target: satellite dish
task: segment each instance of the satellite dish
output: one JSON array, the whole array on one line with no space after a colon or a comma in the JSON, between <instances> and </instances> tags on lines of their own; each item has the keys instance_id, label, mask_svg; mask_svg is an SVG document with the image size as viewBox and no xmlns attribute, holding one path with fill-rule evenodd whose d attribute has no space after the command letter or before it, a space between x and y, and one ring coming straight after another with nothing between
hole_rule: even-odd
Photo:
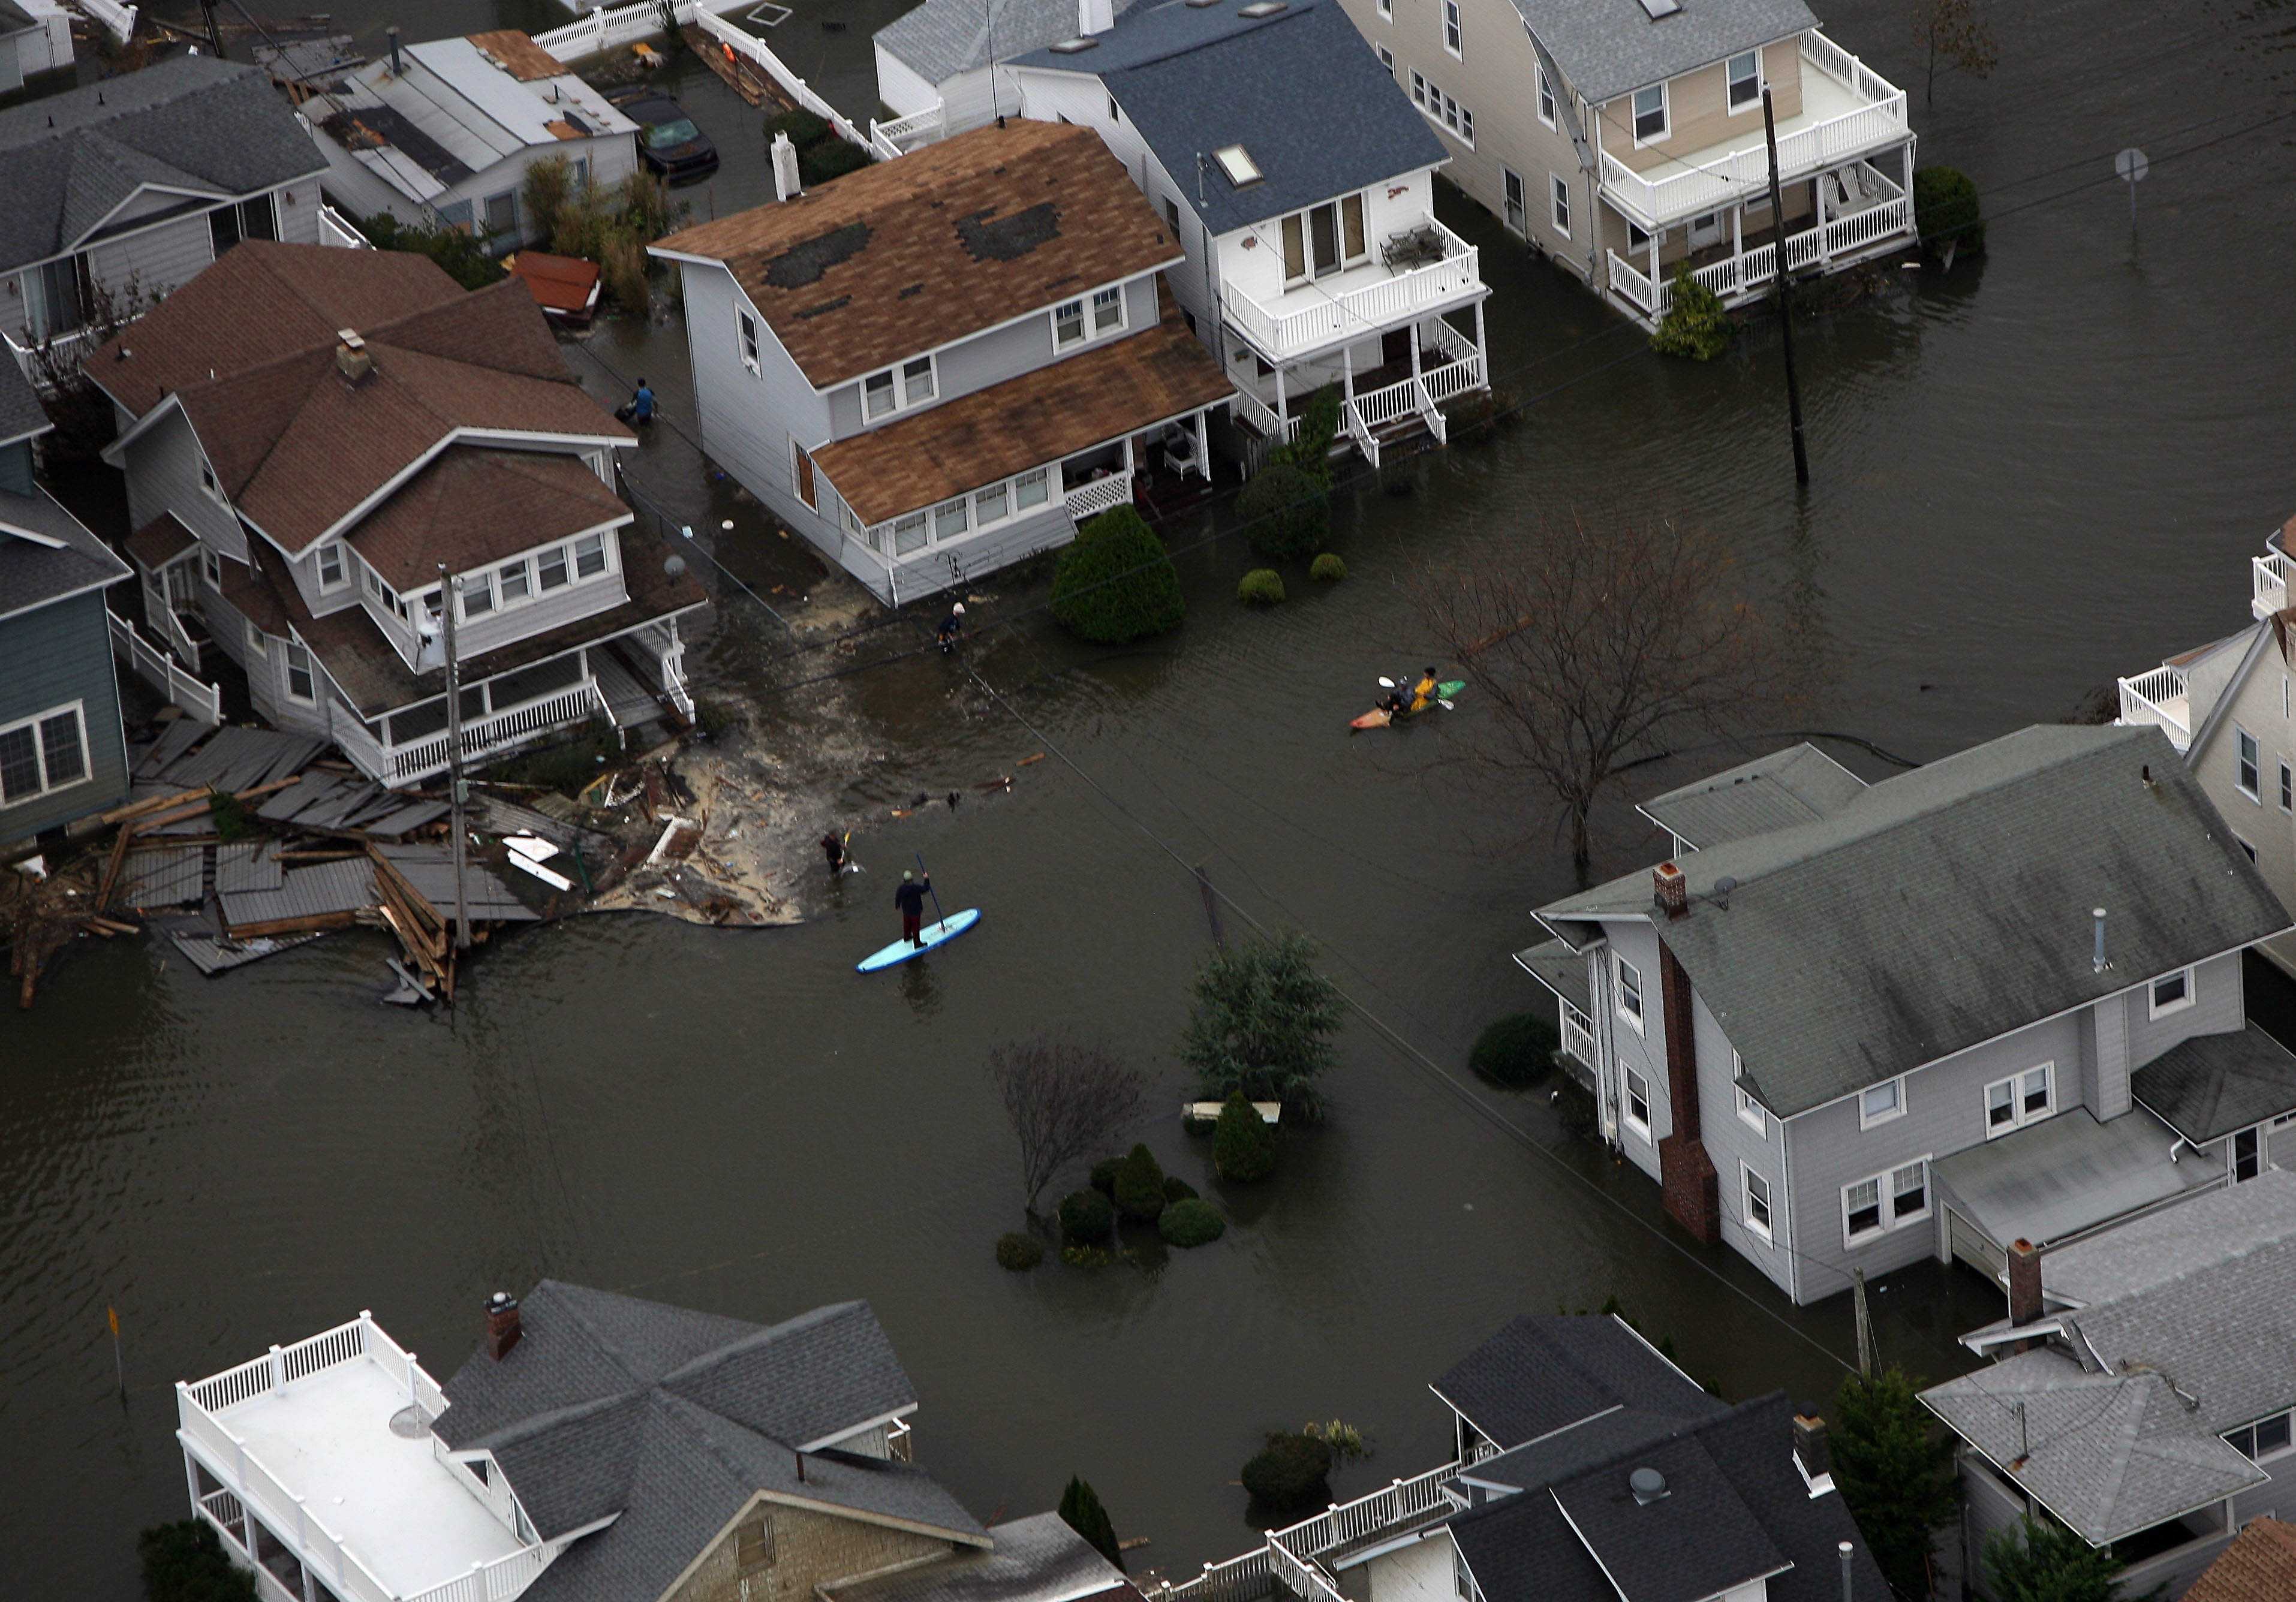
<instances>
[{"instance_id":1,"label":"satellite dish","mask_svg":"<svg viewBox=\"0 0 2296 1602\"><path fill-rule=\"evenodd\" d=\"M666 575L673 578L683 576L686 570L686 564L683 556L672 554L664 560L663 568Z\"/></svg>"}]
</instances>

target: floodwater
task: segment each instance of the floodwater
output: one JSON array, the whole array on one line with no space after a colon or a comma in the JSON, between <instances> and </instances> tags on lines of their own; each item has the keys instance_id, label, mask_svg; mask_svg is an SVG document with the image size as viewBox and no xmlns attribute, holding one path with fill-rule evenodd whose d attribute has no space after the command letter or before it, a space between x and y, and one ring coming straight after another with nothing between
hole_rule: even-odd
<instances>
[{"instance_id":1,"label":"floodwater","mask_svg":"<svg viewBox=\"0 0 2296 1602\"><path fill-rule=\"evenodd\" d=\"M822 821L855 825L864 877L803 890L811 921L791 930L719 933L644 919L585 920L485 952L451 1016L379 1009L381 945L340 936L210 983L137 941L90 943L0 1027L0 1541L11 1595L127 1595L136 1528L184 1510L170 1387L370 1309L442 1375L472 1349L484 1294L552 1274L766 1320L843 1296L871 1299L918 1386L920 1457L983 1517L1047 1508L1070 1473L1087 1475L1144 1559L1179 1574L1251 1541L1234 1472L1265 1430L1341 1415L1378 1448L1341 1494L1430 1463L1447 1439L1424 1382L1509 1314L1620 1299L1726 1394L1825 1393L1851 1340L1846 1297L1797 1314L1750 1274L1656 1228L1652 1188L1559 1139L1544 1104L1458 1083L1473 1031L1537 996L1506 956L1531 936L1525 909L1568 887L1565 859L1523 799L1487 793L1453 760L1475 740L1475 708L1376 740L1341 734L1376 675L1426 654L1398 582L1423 555L1459 556L1538 516L1675 517L1711 527L1790 589L1833 675L1800 725L1850 732L1919 759L2067 712L2090 688L2242 622L2247 557L2291 507L2296 319L2281 249L2296 223L2286 9L2208 0L2177 12L2075 0L1995 16L2003 64L1990 82L1948 78L1919 119L1923 155L1971 171L1995 220L1987 257L1806 324L1799 333L1815 483L1794 492L1774 331L1709 368L1671 365L1481 221L1496 371L1526 417L1492 443L1424 460L1413 495L1360 494L1344 512L1349 581L1259 616L1229 599L1246 556L1232 539L1186 556L1191 615L1169 640L1103 657L1030 619L984 635L972 657L1011 714L930 654L874 666L897 629L844 651L805 649L731 592L708 671L758 705L767 738L835 766ZM1141 1139L1208 1191L1206 1151L1168 1114L1187 1091L1172 1050L1208 927L1193 863L1256 920L1310 930L1348 991L1427 1062L1351 1021L1323 1128L1287 1133L1277 1180L1231 1196L1228 1236L1158 1267L1004 1275L988 1248L1021 1210L1012 1143L981 1067L989 1045L1044 1025L1101 1033L1145 1068L1154 1086ZM1971 1277L1921 1269L1882 1282L1874 1300L1882 1350L1935 1375L1988 1299ZM802 575L664 431L636 474L683 520L736 519L717 553L764 592ZM980 929L931 960L865 982L849 968L890 933L890 879L919 850L948 903L985 908ZM782 26L800 66L865 111L866 32L890 8L815 4ZM743 205L760 188L755 119L688 62L681 90L730 157L702 205ZM602 394L644 364L676 423L685 386L676 331L605 330L584 359ZM1916 79L1900 6L1856 0L1826 19L1835 35L1903 84ZM533 7L362 4L343 16L368 34L396 16L410 37L537 19ZM1622 796L1603 818L1603 871L1651 860ZM2134 143L2152 157L2135 244L2112 152ZM1641 795L1732 758L1717 751L1645 772ZM954 788L964 805L896 821L891 805ZM127 1396L116 1396L105 1307L120 1310Z\"/></svg>"}]
</instances>

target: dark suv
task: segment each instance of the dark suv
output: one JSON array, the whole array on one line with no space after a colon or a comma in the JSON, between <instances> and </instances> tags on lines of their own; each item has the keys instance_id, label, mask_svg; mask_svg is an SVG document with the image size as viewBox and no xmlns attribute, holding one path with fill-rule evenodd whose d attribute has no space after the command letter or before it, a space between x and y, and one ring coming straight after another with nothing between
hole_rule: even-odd
<instances>
[{"instance_id":1,"label":"dark suv","mask_svg":"<svg viewBox=\"0 0 2296 1602\"><path fill-rule=\"evenodd\" d=\"M718 169L719 159L714 145L676 101L643 83L608 91L606 100L639 126L638 151L647 168L671 183L704 177Z\"/></svg>"}]
</instances>

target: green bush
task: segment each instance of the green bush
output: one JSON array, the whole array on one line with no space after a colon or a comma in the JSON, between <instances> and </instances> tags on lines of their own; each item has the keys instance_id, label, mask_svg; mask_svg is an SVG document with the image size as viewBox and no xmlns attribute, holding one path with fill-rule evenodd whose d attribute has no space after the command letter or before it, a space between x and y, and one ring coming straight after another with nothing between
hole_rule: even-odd
<instances>
[{"instance_id":1,"label":"green bush","mask_svg":"<svg viewBox=\"0 0 2296 1602\"><path fill-rule=\"evenodd\" d=\"M1070 1193L1059 1205L1058 1214L1062 1241L1069 1246L1097 1246L1107 1241L1112 1233L1116 1211L1111 1200L1095 1190L1085 1189Z\"/></svg>"},{"instance_id":2,"label":"green bush","mask_svg":"<svg viewBox=\"0 0 2296 1602\"><path fill-rule=\"evenodd\" d=\"M1239 583L1237 595L1240 602L1256 605L1273 605L1281 603L1285 598L1285 591L1280 576L1271 568L1259 568L1247 573Z\"/></svg>"},{"instance_id":3,"label":"green bush","mask_svg":"<svg viewBox=\"0 0 2296 1602\"><path fill-rule=\"evenodd\" d=\"M251 1602L257 1594L253 1573L235 1567L226 1554L216 1531L202 1520L188 1519L146 1528L139 1534L137 1545L146 1602Z\"/></svg>"},{"instance_id":4,"label":"green bush","mask_svg":"<svg viewBox=\"0 0 2296 1602\"><path fill-rule=\"evenodd\" d=\"M767 119L764 125L766 143L770 147L776 134L787 133L792 144L800 151L828 138L833 137L827 121L816 114L800 109L791 109Z\"/></svg>"},{"instance_id":5,"label":"green bush","mask_svg":"<svg viewBox=\"0 0 2296 1602\"><path fill-rule=\"evenodd\" d=\"M1213 1157L1215 1168L1222 1178L1237 1182L1254 1182L1269 1175L1276 1165L1275 1136L1254 1107L1239 1091L1228 1098L1223 1107L1213 1132Z\"/></svg>"},{"instance_id":6,"label":"green bush","mask_svg":"<svg viewBox=\"0 0 2296 1602\"><path fill-rule=\"evenodd\" d=\"M1949 241L1956 241L1960 252L1975 253L1984 250L1985 235L1977 187L1963 172L1948 167L1934 166L1918 169L1914 176L1914 196L1917 231L1925 255L1940 257Z\"/></svg>"},{"instance_id":7,"label":"green bush","mask_svg":"<svg viewBox=\"0 0 2296 1602\"><path fill-rule=\"evenodd\" d=\"M1185 597L1177 571L1161 541L1133 507L1118 506L1088 520L1058 559L1049 605L1056 619L1078 635L1095 642L1116 644L1168 632L1179 625L1185 614Z\"/></svg>"},{"instance_id":8,"label":"green bush","mask_svg":"<svg viewBox=\"0 0 2296 1602\"><path fill-rule=\"evenodd\" d=\"M1348 570L1343 560L1335 553L1326 552L1317 555L1310 565L1309 575L1311 579L1323 582L1334 582L1344 580L1348 576Z\"/></svg>"},{"instance_id":9,"label":"green bush","mask_svg":"<svg viewBox=\"0 0 2296 1602\"><path fill-rule=\"evenodd\" d=\"M1507 1016L1492 1023L1479 1036L1470 1054L1469 1066L1482 1079L1502 1086L1517 1089L1539 1083L1554 1067L1560 1038L1555 1026L1541 1014L1527 1012Z\"/></svg>"},{"instance_id":10,"label":"green bush","mask_svg":"<svg viewBox=\"0 0 2296 1602\"><path fill-rule=\"evenodd\" d=\"M455 227L422 228L403 225L388 213L379 213L359 219L358 228L376 249L426 254L467 290L483 288L502 280L504 271L486 251L481 242L470 233Z\"/></svg>"},{"instance_id":11,"label":"green bush","mask_svg":"<svg viewBox=\"0 0 2296 1602\"><path fill-rule=\"evenodd\" d=\"M1018 1232L1008 1232L998 1238L996 1246L996 1256L999 1266L1011 1271L1022 1272L1034 1269L1040 1263L1045 1255L1044 1246L1032 1236Z\"/></svg>"},{"instance_id":12,"label":"green bush","mask_svg":"<svg viewBox=\"0 0 2296 1602\"><path fill-rule=\"evenodd\" d=\"M1336 1060L1332 1039L1343 1023L1343 1001L1336 986L1316 967L1316 944L1294 930L1215 949L1202 960L1193 983L1193 1001L1180 1044L1181 1061L1197 1075L1200 1099L1223 1100L1238 1092L1253 1100L1280 1100L1287 1111L1313 1118L1320 1111L1315 1082Z\"/></svg>"},{"instance_id":13,"label":"green bush","mask_svg":"<svg viewBox=\"0 0 2296 1602\"><path fill-rule=\"evenodd\" d=\"M1169 1204L1194 1197L1198 1195L1197 1190L1187 1181L1175 1174L1167 1174L1164 1179L1163 1187L1166 1202Z\"/></svg>"},{"instance_id":14,"label":"green bush","mask_svg":"<svg viewBox=\"0 0 2296 1602\"><path fill-rule=\"evenodd\" d=\"M1282 462L1299 468L1328 489L1331 480L1331 447L1340 429L1343 402L1339 385L1327 385L1310 395L1298 411L1299 423L1293 440L1270 452L1269 462Z\"/></svg>"},{"instance_id":15,"label":"green bush","mask_svg":"<svg viewBox=\"0 0 2296 1602\"><path fill-rule=\"evenodd\" d=\"M1247 540L1254 552L1267 560L1298 559L1310 555L1325 544L1330 531L1327 483L1293 462L1273 459L1243 486L1236 503L1238 515L1245 521Z\"/></svg>"},{"instance_id":16,"label":"green bush","mask_svg":"<svg viewBox=\"0 0 2296 1602\"><path fill-rule=\"evenodd\" d=\"M1175 1201L1166 1207L1158 1220L1159 1231L1165 1242L1175 1248L1188 1249L1204 1245L1221 1237L1226 1228L1225 1220L1211 1204L1199 1197L1190 1197Z\"/></svg>"},{"instance_id":17,"label":"green bush","mask_svg":"<svg viewBox=\"0 0 2296 1602\"><path fill-rule=\"evenodd\" d=\"M529 163L521 185L521 204L527 218L545 238L554 239L560 216L575 190L570 164L565 157L556 155Z\"/></svg>"},{"instance_id":18,"label":"green bush","mask_svg":"<svg viewBox=\"0 0 2296 1602\"><path fill-rule=\"evenodd\" d=\"M1092 1188L1113 1200L1115 1196L1117 1177L1126 1159L1120 1157L1111 1157L1096 1163L1090 1172L1089 1183Z\"/></svg>"},{"instance_id":19,"label":"green bush","mask_svg":"<svg viewBox=\"0 0 2296 1602\"><path fill-rule=\"evenodd\" d=\"M1267 1435L1266 1447L1244 1465L1239 1477L1259 1509L1276 1516L1304 1514L1324 1508L1331 1500L1328 1475L1332 1463L1332 1451L1324 1441L1304 1434L1277 1433Z\"/></svg>"},{"instance_id":20,"label":"green bush","mask_svg":"<svg viewBox=\"0 0 2296 1602\"><path fill-rule=\"evenodd\" d=\"M838 177L870 166L873 159L867 151L840 137L832 137L800 151L800 165L801 181L808 187L818 186Z\"/></svg>"},{"instance_id":21,"label":"green bush","mask_svg":"<svg viewBox=\"0 0 2296 1602\"><path fill-rule=\"evenodd\" d=\"M1113 1201L1121 1215L1128 1222L1152 1222L1165 1207L1164 1177L1156 1158L1144 1144L1136 1144L1124 1160L1116 1175Z\"/></svg>"},{"instance_id":22,"label":"green bush","mask_svg":"<svg viewBox=\"0 0 2296 1602\"><path fill-rule=\"evenodd\" d=\"M1651 348L1659 353L1709 362L1726 351L1735 336L1736 326L1716 291L1696 281L1686 260L1677 265L1671 285L1671 304L1650 339Z\"/></svg>"}]
</instances>

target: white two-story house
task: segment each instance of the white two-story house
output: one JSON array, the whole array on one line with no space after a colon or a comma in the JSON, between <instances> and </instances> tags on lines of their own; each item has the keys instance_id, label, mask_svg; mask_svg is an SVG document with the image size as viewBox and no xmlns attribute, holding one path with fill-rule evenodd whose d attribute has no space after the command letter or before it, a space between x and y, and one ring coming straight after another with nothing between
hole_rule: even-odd
<instances>
[{"instance_id":1,"label":"white two-story house","mask_svg":"<svg viewBox=\"0 0 2296 1602\"><path fill-rule=\"evenodd\" d=\"M1391 67L1453 158L1447 175L1513 230L1639 322L1653 323L1670 303L1669 280L1682 265L1733 306L1763 290L1776 275L1780 234L1791 272L1829 274L1902 248L1915 237L1910 195L1915 144L1904 93L1824 34L1802 0L1341 0L1380 59ZM1762 102L1767 90L1775 115L1781 216L1772 216Z\"/></svg>"},{"instance_id":2,"label":"white two-story house","mask_svg":"<svg viewBox=\"0 0 2296 1602\"><path fill-rule=\"evenodd\" d=\"M614 454L636 438L571 378L533 297L517 279L468 293L422 255L249 242L217 264L90 358L88 373L115 402L122 429L105 457L125 472L147 625L196 672L209 651L238 664L255 710L279 727L329 738L365 773L392 787L419 782L447 767L445 608L453 591L463 758L475 764L592 718L645 721L668 705L688 713L679 622L706 604L706 593L657 535L640 531L615 488Z\"/></svg>"},{"instance_id":3,"label":"white two-story house","mask_svg":"<svg viewBox=\"0 0 2296 1602\"><path fill-rule=\"evenodd\" d=\"M1449 159L1440 141L1370 56L1335 0L1242 0L1135 5L1111 20L1106 4L1079 0L1077 36L1012 61L1021 116L1094 128L1177 234L1188 260L1168 278L1187 323L1220 356L1238 392L1235 414L1262 442L1292 437L1308 396L1334 388L1342 401L1342 435L1375 464L1383 442L1422 432L1446 438L1444 404L1488 387L1479 255L1434 215L1433 174Z\"/></svg>"},{"instance_id":4,"label":"white two-story house","mask_svg":"<svg viewBox=\"0 0 2296 1602\"><path fill-rule=\"evenodd\" d=\"M1998 1279L2013 1240L2054 1247L2136 1214L2258 1176L2272 1163L2271 1132L2296 1114L2296 1056L2246 1018L2243 954L2292 921L2164 737L2152 729L2033 726L1869 787L1814 781L1807 771L1765 781L1793 751L1736 771L1728 788L1694 787L1702 807L1648 806L1697 850L1538 909L1554 940L1517 959L1559 995L1566 1048L1590 1068L1603 1136L1660 1185L1669 1214L1695 1237L1732 1246L1800 1304L1925 1257L1958 1258Z\"/></svg>"},{"instance_id":5,"label":"white two-story house","mask_svg":"<svg viewBox=\"0 0 2296 1602\"><path fill-rule=\"evenodd\" d=\"M1218 365L1163 305L1159 276L1184 258L1171 232L1090 132L1055 124L1017 121L985 127L839 178L805 194L678 232L651 248L679 266L704 449L785 522L889 604L900 605L1071 540L1078 521L1133 501L1142 480L1208 475L1208 417L1232 397Z\"/></svg>"}]
</instances>

